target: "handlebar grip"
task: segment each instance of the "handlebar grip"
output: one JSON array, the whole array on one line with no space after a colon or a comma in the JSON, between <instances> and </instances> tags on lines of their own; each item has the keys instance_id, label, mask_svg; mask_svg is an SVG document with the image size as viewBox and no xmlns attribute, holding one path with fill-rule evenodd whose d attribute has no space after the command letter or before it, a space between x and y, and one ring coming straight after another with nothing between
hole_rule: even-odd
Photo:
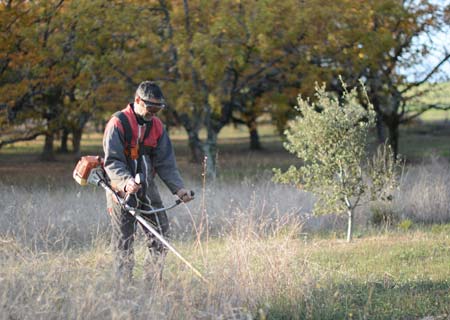
<instances>
[{"instance_id":1,"label":"handlebar grip","mask_svg":"<svg viewBox=\"0 0 450 320\"><path fill-rule=\"evenodd\" d=\"M177 198L176 203L177 205L181 204L183 201L184 200L178 199ZM190 196L193 197L194 197L195 194L193 190L190 190Z\"/></svg>"},{"instance_id":2,"label":"handlebar grip","mask_svg":"<svg viewBox=\"0 0 450 320\"><path fill-rule=\"evenodd\" d=\"M136 174L136 175L134 179L136 184L140 185L141 184L143 179L142 174L143 173L140 173Z\"/></svg>"}]
</instances>

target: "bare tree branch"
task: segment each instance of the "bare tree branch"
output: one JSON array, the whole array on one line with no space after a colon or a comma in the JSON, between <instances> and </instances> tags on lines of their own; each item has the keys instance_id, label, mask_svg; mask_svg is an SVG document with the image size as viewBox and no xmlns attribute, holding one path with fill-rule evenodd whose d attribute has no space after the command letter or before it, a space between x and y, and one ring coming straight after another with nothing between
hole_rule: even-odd
<instances>
[{"instance_id":1,"label":"bare tree branch","mask_svg":"<svg viewBox=\"0 0 450 320\"><path fill-rule=\"evenodd\" d=\"M418 117L427 111L432 110L437 110L446 111L450 110L450 106L439 105L431 104L433 105L428 105L423 107L419 110L415 112L409 116L404 116L400 121L401 125L402 124L406 123Z\"/></svg>"},{"instance_id":2,"label":"bare tree branch","mask_svg":"<svg viewBox=\"0 0 450 320\"><path fill-rule=\"evenodd\" d=\"M243 79L242 84L242 85L236 88L237 91L241 90L243 87L244 86L254 79L258 77L258 76L269 68L271 67L282 60L285 57L279 57L275 59L263 66L255 72Z\"/></svg>"},{"instance_id":3,"label":"bare tree branch","mask_svg":"<svg viewBox=\"0 0 450 320\"><path fill-rule=\"evenodd\" d=\"M403 94L410 90L411 89L420 85L426 82L445 62L450 59L450 53L447 52L445 57L426 75L423 79L417 82L412 83L405 88L399 93Z\"/></svg>"},{"instance_id":4,"label":"bare tree branch","mask_svg":"<svg viewBox=\"0 0 450 320\"><path fill-rule=\"evenodd\" d=\"M38 136L46 134L45 133L45 131L41 131L33 133L23 136L16 137L5 140L0 140L0 149L4 146L8 144L10 144L21 141L28 141L36 139Z\"/></svg>"}]
</instances>

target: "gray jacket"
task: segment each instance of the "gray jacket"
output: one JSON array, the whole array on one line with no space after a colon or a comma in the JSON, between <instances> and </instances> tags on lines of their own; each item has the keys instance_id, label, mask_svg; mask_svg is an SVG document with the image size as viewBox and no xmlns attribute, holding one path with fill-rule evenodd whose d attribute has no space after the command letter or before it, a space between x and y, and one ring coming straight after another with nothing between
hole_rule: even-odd
<instances>
[{"instance_id":1,"label":"gray jacket","mask_svg":"<svg viewBox=\"0 0 450 320\"><path fill-rule=\"evenodd\" d=\"M139 159L133 160L125 155L126 147L124 127L118 118L113 116L108 123L106 127L103 139L104 157L104 162L105 170L110 180L111 185L115 191L122 193L129 179L135 176L138 172L142 174L143 178L142 186L140 192L138 192L137 197L141 202L152 204L152 206L161 206L162 202L156 185L154 180L156 173L174 195L179 189L184 188L183 181L177 167L173 148L169 137L160 120L156 117L153 118L153 123L149 135L145 137L143 152L141 156L140 167L138 167ZM133 105L131 104L121 111L126 114L132 129L132 144L136 145L138 142L143 140L145 131L145 125L139 125L133 110ZM112 195L107 195L108 203L108 207L111 207L113 198Z\"/></svg>"}]
</instances>

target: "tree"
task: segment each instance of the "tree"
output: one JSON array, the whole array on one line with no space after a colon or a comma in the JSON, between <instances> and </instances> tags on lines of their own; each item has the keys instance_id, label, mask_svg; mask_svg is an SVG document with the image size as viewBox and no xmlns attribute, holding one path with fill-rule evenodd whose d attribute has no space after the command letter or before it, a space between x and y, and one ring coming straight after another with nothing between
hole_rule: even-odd
<instances>
[{"instance_id":1,"label":"tree","mask_svg":"<svg viewBox=\"0 0 450 320\"><path fill-rule=\"evenodd\" d=\"M259 148L257 121L263 114L269 114L280 132L290 117L297 92L309 96L314 90L313 82L324 81L334 92L343 93L336 76L342 74L352 86L361 78L366 82L368 94L376 110L381 141L384 124L389 129L389 140L396 152L398 144L398 126L432 106L426 106L411 113L407 105L414 87L428 79L431 73L412 83L399 73L400 67L416 64L430 50L426 44L416 51L414 39L446 24L442 8L430 4L425 0L336 1L325 4L321 0L295 1L238 1L162 0L130 1L82 0L75 2L59 0L1 2L0 81L0 118L2 138L0 146L23 139L30 139L45 133L50 151L54 133L63 130L65 142L70 133L73 137L74 150L78 152L83 126L93 117L105 117L117 109L119 102L132 93L139 82L146 79L158 80L167 96L170 107L165 115L173 118L186 129L194 160L200 163L204 155L208 155L210 175L215 176L217 139L223 127L231 122L243 123L248 127L252 147ZM207 139L200 139L199 131L206 128ZM448 60L447 54L441 62Z\"/></svg>"},{"instance_id":2,"label":"tree","mask_svg":"<svg viewBox=\"0 0 450 320\"><path fill-rule=\"evenodd\" d=\"M117 47L136 36L126 26L127 18L135 12L136 7L104 0L70 2L62 0L44 0L34 2L18 1L0 5L6 19L2 21L2 38L6 40L3 44L1 61L0 88L2 110L0 114L2 125L2 139L0 146L22 140L32 139L40 135L45 135L43 158L53 159L53 142L55 133L62 130L65 146L69 132L72 136L74 153L79 153L82 131L88 120L103 109L111 108L111 102L123 95L123 87L116 77L111 76L111 65L108 60L117 55ZM98 18L92 20L93 15Z\"/></svg>"},{"instance_id":3,"label":"tree","mask_svg":"<svg viewBox=\"0 0 450 320\"><path fill-rule=\"evenodd\" d=\"M33 46L33 41L36 36L36 31L30 27L36 21L41 21L37 6L23 2L15 2L1 3L0 8L2 14L1 25L1 56L0 91L2 110L2 139L0 146L10 142L14 142L21 139L33 139L37 136L45 132L45 123L40 120L41 112L30 113L22 112L32 108L34 100L43 93L39 87L33 80L33 63L39 64L42 60L38 51ZM9 125L14 121L21 124L18 134L10 131Z\"/></svg>"},{"instance_id":4,"label":"tree","mask_svg":"<svg viewBox=\"0 0 450 320\"><path fill-rule=\"evenodd\" d=\"M171 61L165 65L166 82L164 89L171 96L177 97L173 105L175 115L188 133L193 158L199 161L200 155L205 154L208 159L208 168L210 176L215 176L215 163L218 135L223 127L233 120L247 124L254 146L258 146L256 120L261 114L271 109L261 104L263 96L273 91L281 91L284 87L286 74L282 71L289 69L294 72L299 63L301 54L303 50L299 50L305 24L301 11L296 10L296 1L286 1L282 3L270 1L257 1L237 2L233 1L209 2L185 0L181 3L169 5L164 1L159 1L160 6L151 8L155 11L159 10L161 19L156 29L165 43L164 47ZM198 131L203 127L207 130L207 137L203 142L199 137Z\"/></svg>"},{"instance_id":5,"label":"tree","mask_svg":"<svg viewBox=\"0 0 450 320\"><path fill-rule=\"evenodd\" d=\"M125 96L127 87L117 76L113 76L112 65L111 61L123 51L127 50L127 43L132 42L136 35L128 26L129 22L133 19L136 12L136 6L103 0L83 1L71 2L65 7L64 18L65 24L70 26L68 37L72 40L68 44L70 55L68 66L72 76L72 81L65 86L65 112L62 127L63 132L72 134L73 153L79 155L83 130L88 121L93 118L102 119L106 113L117 109L117 102ZM92 20L92 16L98 17Z\"/></svg>"},{"instance_id":6,"label":"tree","mask_svg":"<svg viewBox=\"0 0 450 320\"><path fill-rule=\"evenodd\" d=\"M308 99L298 98L298 109L299 114L286 131L286 139L285 148L290 152L295 154L303 162L301 167L292 166L283 174L279 168L275 170L275 180L284 183L293 183L299 188L313 193L317 197L314 209L315 214L343 213L347 215L348 226L347 231L347 241L351 241L352 237L354 213L362 198L370 189L375 194L379 194L385 186L385 181L393 181L392 176L395 170L371 170L378 175L369 183L365 177L365 167L368 131L375 124L375 114L369 102L367 110L361 107L356 90L349 92L345 89L341 98L326 92L324 86L316 88L316 102L312 102Z\"/></svg>"},{"instance_id":7,"label":"tree","mask_svg":"<svg viewBox=\"0 0 450 320\"><path fill-rule=\"evenodd\" d=\"M448 49L439 62L426 73L417 75L412 82L405 74L405 70L409 71L427 58L434 44L429 41L418 41L419 38L425 38L434 32L448 26L448 22L445 18L445 8L441 5L432 4L429 0L414 0L402 1L390 0L349 2L341 0L314 14L319 15L327 14L329 18L318 32L327 33L327 37L318 36L323 45L312 46L311 56L323 75L322 80L327 82L332 90L342 93L337 75L342 75L350 85L356 85L359 79L363 79L367 88L367 93L377 114L378 137L381 142L385 141L384 126L388 129L387 137L396 157L398 152L399 126L429 109L435 105L424 105L418 110L408 110L408 102L417 96L418 91L413 89L429 80L431 76L437 72L442 64L450 59Z\"/></svg>"},{"instance_id":8,"label":"tree","mask_svg":"<svg viewBox=\"0 0 450 320\"><path fill-rule=\"evenodd\" d=\"M13 2L5 5L2 9L6 12L8 17L15 17L9 23L6 31L14 45L10 49L1 80L1 96L5 98L8 109L8 122L25 123L33 127L31 136L38 134L45 134L45 141L43 155L44 159L52 159L53 134L59 125L58 121L63 103L63 84L66 80L66 68L64 59L67 51L64 45L63 33L58 33L62 28L58 18L64 1L43 1L39 3L27 2Z\"/></svg>"}]
</instances>

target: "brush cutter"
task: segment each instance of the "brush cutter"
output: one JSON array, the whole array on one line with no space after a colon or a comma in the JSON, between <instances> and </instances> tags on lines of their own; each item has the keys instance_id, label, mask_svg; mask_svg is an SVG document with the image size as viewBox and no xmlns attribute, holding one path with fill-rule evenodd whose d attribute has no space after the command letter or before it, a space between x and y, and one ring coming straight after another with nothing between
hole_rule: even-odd
<instances>
[{"instance_id":1,"label":"brush cutter","mask_svg":"<svg viewBox=\"0 0 450 320\"><path fill-rule=\"evenodd\" d=\"M153 208L149 206L150 210L142 210L128 205L129 193L125 198L121 198L110 186L105 172L103 166L103 159L98 156L86 156L81 158L74 170L73 177L80 185L84 186L89 184L92 185L99 186L112 193L123 209L135 217L141 224L145 228L150 232L165 246L173 253L202 280L207 283L208 282L194 266L190 263L157 231L144 219L142 215L148 215L157 213L163 211L169 210L177 206L183 202L180 198L176 202L170 206L163 208ZM140 173L135 178L136 183L140 185L141 179ZM191 196L194 196L194 192L191 190Z\"/></svg>"}]
</instances>

